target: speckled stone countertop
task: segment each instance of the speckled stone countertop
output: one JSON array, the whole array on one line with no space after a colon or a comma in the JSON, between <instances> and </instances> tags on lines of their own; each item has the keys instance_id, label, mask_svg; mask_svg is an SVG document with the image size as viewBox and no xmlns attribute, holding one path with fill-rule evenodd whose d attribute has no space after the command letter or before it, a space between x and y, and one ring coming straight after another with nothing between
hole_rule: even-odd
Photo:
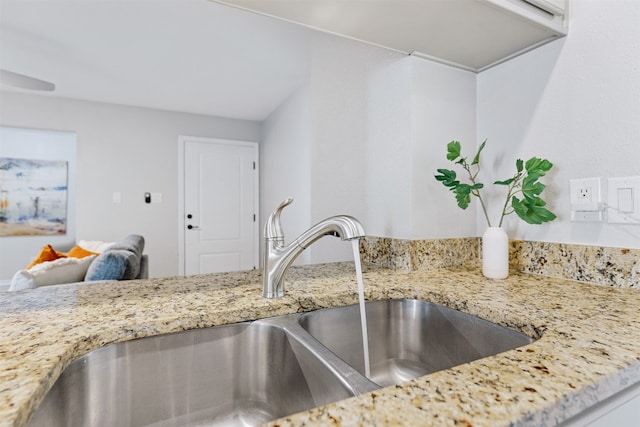
<instances>
[{"instance_id":1,"label":"speckled stone countertop","mask_svg":"<svg viewBox=\"0 0 640 427\"><path fill-rule=\"evenodd\" d=\"M278 420L273 425L285 426L334 425L453 425L476 426L527 425L535 426L554 425L640 380L640 292L514 273L506 281L485 280L478 270L462 268L407 272L365 268L365 293L367 300L408 297L436 302L521 331L538 339L530 345L413 380L400 386L389 387ZM147 336L356 303L356 284L352 264L342 263L296 268L288 274L287 296L274 301L261 298L261 280L259 271L90 285L63 285L0 295L0 426L23 426L65 366L74 359L106 344Z\"/></svg>"}]
</instances>

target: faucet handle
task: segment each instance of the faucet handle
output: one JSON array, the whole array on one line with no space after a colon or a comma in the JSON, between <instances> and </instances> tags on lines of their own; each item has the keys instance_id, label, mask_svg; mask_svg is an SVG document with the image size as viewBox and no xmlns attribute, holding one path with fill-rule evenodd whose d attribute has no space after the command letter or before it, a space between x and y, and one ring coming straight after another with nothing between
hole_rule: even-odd
<instances>
[{"instance_id":1,"label":"faucet handle","mask_svg":"<svg viewBox=\"0 0 640 427\"><path fill-rule=\"evenodd\" d=\"M271 213L265 225L264 235L265 239L280 239L284 240L284 234L281 225L280 217L282 210L293 202L293 198L287 198L279 204L277 208Z\"/></svg>"}]
</instances>

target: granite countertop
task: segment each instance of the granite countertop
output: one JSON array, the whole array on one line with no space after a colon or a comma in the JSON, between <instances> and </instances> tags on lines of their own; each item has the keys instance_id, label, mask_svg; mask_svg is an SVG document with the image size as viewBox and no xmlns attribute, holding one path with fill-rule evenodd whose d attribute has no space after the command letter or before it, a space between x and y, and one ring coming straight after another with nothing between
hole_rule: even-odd
<instances>
[{"instance_id":1,"label":"granite countertop","mask_svg":"<svg viewBox=\"0 0 640 427\"><path fill-rule=\"evenodd\" d=\"M517 425L554 425L640 380L640 292L515 273L506 280L497 281L484 279L477 268L461 268L419 272L405 272L365 268L365 295L367 300L408 297L439 303L521 331L539 340L526 346L430 375L278 420L272 425L291 426L338 424L351 425L451 425L484 426ZM111 343L147 336L356 303L356 284L352 262L295 268L288 275L287 296L270 300L261 298L261 276L257 271L88 285L55 286L20 292L0 294L0 426L22 426L65 367L74 359L92 350Z\"/></svg>"}]
</instances>

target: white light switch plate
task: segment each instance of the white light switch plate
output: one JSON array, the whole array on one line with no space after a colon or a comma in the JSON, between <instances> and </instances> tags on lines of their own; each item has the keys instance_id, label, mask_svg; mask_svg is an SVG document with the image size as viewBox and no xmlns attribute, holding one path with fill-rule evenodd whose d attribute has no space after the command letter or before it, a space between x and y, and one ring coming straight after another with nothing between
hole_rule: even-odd
<instances>
[{"instance_id":1,"label":"white light switch plate","mask_svg":"<svg viewBox=\"0 0 640 427\"><path fill-rule=\"evenodd\" d=\"M162 193L151 193L151 202L154 203L162 203Z\"/></svg>"},{"instance_id":2,"label":"white light switch plate","mask_svg":"<svg viewBox=\"0 0 640 427\"><path fill-rule=\"evenodd\" d=\"M631 224L640 225L640 176L634 176L630 177L608 178L608 222L619 224Z\"/></svg>"}]
</instances>

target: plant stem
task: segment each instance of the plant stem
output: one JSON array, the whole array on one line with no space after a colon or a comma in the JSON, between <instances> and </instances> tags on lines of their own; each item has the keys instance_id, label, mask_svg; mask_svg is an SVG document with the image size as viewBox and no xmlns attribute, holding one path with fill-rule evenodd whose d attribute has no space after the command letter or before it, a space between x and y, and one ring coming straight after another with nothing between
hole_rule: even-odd
<instances>
[{"instance_id":1,"label":"plant stem","mask_svg":"<svg viewBox=\"0 0 640 427\"><path fill-rule=\"evenodd\" d=\"M503 222L504 217L509 214L513 213L513 210L509 211L511 212L507 212L506 213L509 202L513 196L522 190L515 191L513 191L519 183L522 177L518 177L512 184L508 186L508 190L505 202L503 207L502 212L499 223L499 227L501 227Z\"/></svg>"},{"instance_id":2,"label":"plant stem","mask_svg":"<svg viewBox=\"0 0 640 427\"><path fill-rule=\"evenodd\" d=\"M512 188L510 187L503 207L502 212L499 223L499 227L502 227L503 220L506 214L506 210L508 205L508 203L511 197L511 190Z\"/></svg>"},{"instance_id":3,"label":"plant stem","mask_svg":"<svg viewBox=\"0 0 640 427\"><path fill-rule=\"evenodd\" d=\"M482 209L487 222L488 223L488 227L491 227L491 223L487 213L486 207L484 202L479 192L478 191L477 197L478 197L481 204Z\"/></svg>"},{"instance_id":4,"label":"plant stem","mask_svg":"<svg viewBox=\"0 0 640 427\"><path fill-rule=\"evenodd\" d=\"M471 193L479 199L485 218L489 227L491 227L491 223L489 218L483 198L482 198L479 190L476 190ZM467 171L471 182L474 186L476 183L475 178L479 174L480 168L478 164L477 171L475 175L471 173L469 164L465 160L462 167Z\"/></svg>"}]
</instances>

